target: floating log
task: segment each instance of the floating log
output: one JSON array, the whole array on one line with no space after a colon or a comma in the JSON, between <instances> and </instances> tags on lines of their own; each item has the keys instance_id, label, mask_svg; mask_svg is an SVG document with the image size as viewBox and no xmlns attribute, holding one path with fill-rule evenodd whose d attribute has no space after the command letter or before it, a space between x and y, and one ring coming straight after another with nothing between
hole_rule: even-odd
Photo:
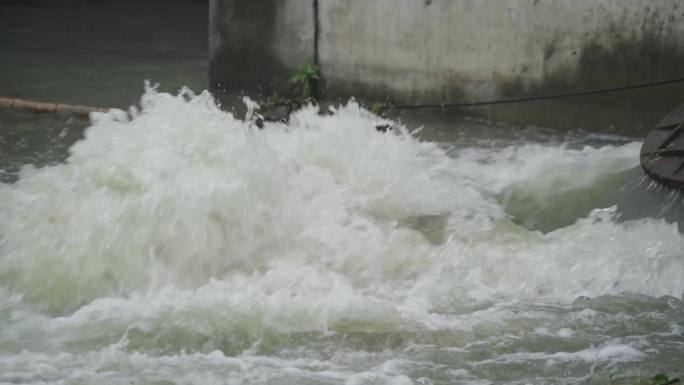
<instances>
[{"instance_id":1,"label":"floating log","mask_svg":"<svg viewBox=\"0 0 684 385\"><path fill-rule=\"evenodd\" d=\"M16 98L12 98L0 97L0 108L5 108L26 110L38 113L58 113L71 114L86 117L92 112L106 112L110 110L109 108L96 107L49 102L25 100Z\"/></svg>"}]
</instances>

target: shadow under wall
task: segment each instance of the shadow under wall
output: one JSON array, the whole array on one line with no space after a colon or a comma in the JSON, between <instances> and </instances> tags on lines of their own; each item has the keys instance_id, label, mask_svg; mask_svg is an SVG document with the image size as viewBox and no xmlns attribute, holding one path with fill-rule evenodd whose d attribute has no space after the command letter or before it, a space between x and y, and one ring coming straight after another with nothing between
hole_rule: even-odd
<instances>
[{"instance_id":1,"label":"shadow under wall","mask_svg":"<svg viewBox=\"0 0 684 385\"><path fill-rule=\"evenodd\" d=\"M232 94L243 93L253 96L265 97L275 93L282 93L288 90L293 70L282 64L272 47L276 38L279 7L276 2L247 0L211 0L211 39L216 39L210 53L209 76L212 91L219 96L225 96L228 92Z\"/></svg>"},{"instance_id":2,"label":"shadow under wall","mask_svg":"<svg viewBox=\"0 0 684 385\"><path fill-rule=\"evenodd\" d=\"M460 116L472 116L516 126L535 126L555 128L566 130L581 129L639 137L644 136L658 121L675 108L684 103L684 82L611 93L580 96L549 100L476 107L445 109L434 108L427 111ZM615 39L610 49L592 41L578 50L578 64L572 68L553 66L540 81L530 82L524 71L510 74L492 74L490 81L499 94L493 99L508 99L580 92L640 84L684 77L684 53L681 48L659 36L650 35L640 39ZM341 101L353 96L370 104L377 101L393 104L422 104L457 103L478 101L467 93L464 85L481 86L481 81L454 73L445 76L444 84L440 88L428 89L417 88L407 91L393 90L391 84L375 85L355 79L323 79L323 93L329 97ZM410 70L399 73L393 68L375 68L369 70L381 79L382 73L395 72L392 76L411 76ZM554 47L547 47L545 61L553 61L555 53Z\"/></svg>"},{"instance_id":3,"label":"shadow under wall","mask_svg":"<svg viewBox=\"0 0 684 385\"><path fill-rule=\"evenodd\" d=\"M494 106L482 109L481 113L493 119L521 125L530 124L568 129L577 128L639 136L644 136L661 118L684 102L684 82L671 84L611 93L508 105ZM677 46L658 36L650 35L640 39L617 39L609 49L596 42L589 43L582 48L577 68L570 70L559 70L548 74L540 81L525 85L520 79L503 81L498 84L503 98L557 94L616 87L680 78L684 78L684 52Z\"/></svg>"}]
</instances>

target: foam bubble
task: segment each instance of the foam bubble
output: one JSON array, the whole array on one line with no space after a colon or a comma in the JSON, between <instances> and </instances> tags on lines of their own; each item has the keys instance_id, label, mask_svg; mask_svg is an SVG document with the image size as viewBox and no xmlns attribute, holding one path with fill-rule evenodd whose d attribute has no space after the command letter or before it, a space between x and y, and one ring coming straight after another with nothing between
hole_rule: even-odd
<instances>
[{"instance_id":1,"label":"foam bubble","mask_svg":"<svg viewBox=\"0 0 684 385\"><path fill-rule=\"evenodd\" d=\"M653 218L624 220L615 205L598 205L594 199L544 230L522 225L514 209L542 205L548 211L580 201L586 191L614 192L636 165L638 143L578 148L557 145L517 144L501 148L451 149L417 139L403 125L383 135L374 126L389 123L351 102L324 116L311 105L294 114L289 123L267 123L263 130L218 109L208 93L169 95L148 89L139 112L99 114L63 164L40 168L25 166L17 183L0 186L0 382L107 381L103 373L124 373L121 378L151 382L218 383L226 376L261 384L284 375L292 382L399 384L487 380L488 375L469 370L472 362L536 365L538 361L589 368L593 361L619 363L676 357L677 346L652 336L677 334L684 288L684 240L676 224ZM641 347L601 333L628 328L636 336L660 327ZM603 298L619 310L604 312L596 302L575 301L580 297ZM535 346L539 338L551 338L566 349L552 351ZM628 295L645 296L649 300L619 303ZM648 308L647 321L627 312ZM664 296L674 298L665 304L653 298ZM131 374L152 367L141 378ZM657 352L647 345L658 342Z\"/></svg>"}]
</instances>

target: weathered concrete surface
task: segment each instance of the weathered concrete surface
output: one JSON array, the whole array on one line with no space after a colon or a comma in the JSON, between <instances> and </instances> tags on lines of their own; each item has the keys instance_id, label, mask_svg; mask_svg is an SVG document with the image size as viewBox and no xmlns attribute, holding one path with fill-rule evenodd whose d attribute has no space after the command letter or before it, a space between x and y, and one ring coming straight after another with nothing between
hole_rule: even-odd
<instances>
[{"instance_id":1,"label":"weathered concrete surface","mask_svg":"<svg viewBox=\"0 0 684 385\"><path fill-rule=\"evenodd\" d=\"M323 74L322 95L344 98L351 96L376 101L387 100L393 103L423 103L468 101L571 92L667 79L684 75L684 4L681 0L518 0L496 1L463 0L319 0L319 60ZM624 132L638 134L684 100L684 85L676 85L621 93L515 105L470 109L464 112L510 123ZM310 1L298 1L298 6L289 9L276 0L253 8L270 9L269 18L259 18L259 27L250 26L255 20L236 9L251 2L244 0L214 0L213 4L220 4L222 21L232 21L233 27L221 28L224 44L213 54L256 76L224 85L247 87L259 76L274 84L290 74L296 60L285 60L295 52L300 60L313 52L311 24L292 22L293 16L314 17L301 8L312 7ZM252 39L249 33L262 26L273 38L253 47L269 51L261 53L250 52L252 61L236 60L245 56L244 42ZM257 72L253 57L271 62ZM286 35L294 23L299 33ZM233 42L224 42L231 35ZM214 75L218 68L212 64Z\"/></svg>"},{"instance_id":2,"label":"weathered concrete surface","mask_svg":"<svg viewBox=\"0 0 684 385\"><path fill-rule=\"evenodd\" d=\"M215 91L227 90L240 93L269 95L275 92L282 93L289 89L288 79L300 66L313 59L314 49L314 21L313 8L310 1L294 0L261 1L249 0L210 0L210 31L209 35L210 55L210 86Z\"/></svg>"}]
</instances>

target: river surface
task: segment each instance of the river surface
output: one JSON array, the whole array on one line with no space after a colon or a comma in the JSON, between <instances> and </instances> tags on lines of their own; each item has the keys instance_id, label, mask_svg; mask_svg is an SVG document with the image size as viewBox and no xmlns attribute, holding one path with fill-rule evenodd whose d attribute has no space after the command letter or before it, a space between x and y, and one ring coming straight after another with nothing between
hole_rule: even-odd
<instances>
[{"instance_id":1,"label":"river surface","mask_svg":"<svg viewBox=\"0 0 684 385\"><path fill-rule=\"evenodd\" d=\"M560 132L539 128L515 128L435 114L398 114L382 119L350 101L322 114L313 106L295 113L288 124L274 123L260 129L216 106L210 94L199 92L201 75L182 75L197 60L191 55L179 66L161 67L153 74L191 85L194 90L168 93L148 87L134 113L94 114L90 123L71 118L0 110L0 384L630 384L647 383L655 373L684 374L684 249L682 196L645 180L638 163L640 140L578 131ZM65 76L53 79L57 90L73 86L82 102L102 100L120 105L138 100L144 77L117 66L113 71L129 83L100 85ZM36 53L14 45L12 60L0 64L30 78L35 68L16 65ZM139 69L157 61L153 55L135 65ZM395 129L383 134L374 127L391 123ZM42 95L39 86L20 96ZM7 77L0 84L6 91L13 84Z\"/></svg>"}]
</instances>

